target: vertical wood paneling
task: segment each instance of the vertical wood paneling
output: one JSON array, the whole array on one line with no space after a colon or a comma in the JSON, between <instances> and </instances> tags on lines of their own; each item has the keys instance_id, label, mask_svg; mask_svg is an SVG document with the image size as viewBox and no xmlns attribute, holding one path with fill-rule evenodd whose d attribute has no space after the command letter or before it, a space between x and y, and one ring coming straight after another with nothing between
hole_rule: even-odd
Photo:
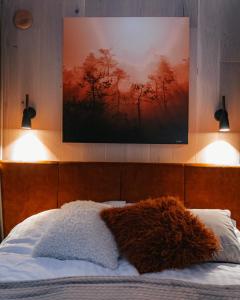
<instances>
[{"instance_id":1,"label":"vertical wood paneling","mask_svg":"<svg viewBox=\"0 0 240 300\"><path fill-rule=\"evenodd\" d=\"M234 132L240 132L240 120L239 116L240 112L240 62L238 63L230 63L225 62L221 63L221 75L220 90L220 94L226 96L226 105L228 110L231 129ZM240 138L239 141L240 143Z\"/></svg>"},{"instance_id":2,"label":"vertical wood paneling","mask_svg":"<svg viewBox=\"0 0 240 300\"><path fill-rule=\"evenodd\" d=\"M116 16L116 17L120 16L124 17L135 16L140 16L142 15L142 11L141 0L134 0L130 1L124 0L120 1L116 0L88 0L86 1L85 12L85 16L90 17L95 17L93 16L102 17L112 17Z\"/></svg>"},{"instance_id":3,"label":"vertical wood paneling","mask_svg":"<svg viewBox=\"0 0 240 300\"><path fill-rule=\"evenodd\" d=\"M189 80L189 133L196 133L197 129L197 117L196 119L197 113L197 52L198 38L197 29L195 28L190 28L190 60L189 75L190 73Z\"/></svg>"},{"instance_id":4,"label":"vertical wood paneling","mask_svg":"<svg viewBox=\"0 0 240 300\"><path fill-rule=\"evenodd\" d=\"M173 161L173 150L174 146L172 145L162 145L152 144L154 145L150 145L150 162L154 162L159 163Z\"/></svg>"},{"instance_id":5,"label":"vertical wood paneling","mask_svg":"<svg viewBox=\"0 0 240 300\"><path fill-rule=\"evenodd\" d=\"M15 99L19 93L18 89L20 84L15 84L14 89L11 84L13 82L17 83L19 79L18 62L16 52L17 54L17 33L13 26L9 22L8 20L12 20L12 10L16 10L17 3L10 0L11 1L3 1L3 11L1 23L3 28L2 35L2 42L1 46L2 54L2 64L3 84L2 89L3 97L3 101L4 127L9 127L9 119L10 115L7 112L8 106L11 106L13 104L7 99ZM15 108L15 112L11 113L15 115L15 118L19 118ZM9 9L11 5L12 9Z\"/></svg>"},{"instance_id":6,"label":"vertical wood paneling","mask_svg":"<svg viewBox=\"0 0 240 300\"><path fill-rule=\"evenodd\" d=\"M221 17L221 60L224 61L240 62L240 36L239 31L240 9L240 0L221 0L222 4Z\"/></svg>"},{"instance_id":7,"label":"vertical wood paneling","mask_svg":"<svg viewBox=\"0 0 240 300\"><path fill-rule=\"evenodd\" d=\"M105 155L106 161L115 162L125 162L127 159L127 153L126 144L108 144L110 143L106 144L106 151Z\"/></svg>"},{"instance_id":8,"label":"vertical wood paneling","mask_svg":"<svg viewBox=\"0 0 240 300\"><path fill-rule=\"evenodd\" d=\"M172 162L177 163L187 162L190 163L197 163L196 156L197 151L196 144L198 136L198 133L189 133L188 140L188 145L174 145L173 150L173 155Z\"/></svg>"},{"instance_id":9,"label":"vertical wood paneling","mask_svg":"<svg viewBox=\"0 0 240 300\"><path fill-rule=\"evenodd\" d=\"M33 123L33 127L39 131L39 136L50 152L50 157L61 160L116 161L191 162L203 162L203 156L197 154L206 146L206 141L213 141L207 134L217 130L217 122L213 119L213 114L219 102L219 92L223 80L226 84L224 88L230 95L228 105L231 115L239 110L237 86L238 68L234 66L222 66L220 79L220 59L230 61L239 59L239 36L236 28L239 18L239 0L233 0L106 0L4 0L4 11L3 60L4 84L3 88L4 108L4 135L5 143L4 158L9 160L12 149L13 136L15 137L20 126L23 105L21 103L25 93L30 93L30 99L37 109L37 116ZM84 16L139 16L152 16L157 17L190 16L190 88L189 111L189 145L147 145L105 144L63 144L61 131L62 123L62 66L63 16L75 17ZM14 13L17 9L28 9L33 13L34 23L31 29L24 31L19 30L14 27L12 20ZM233 129L239 131L238 119L234 117L232 121Z\"/></svg>"},{"instance_id":10,"label":"vertical wood paneling","mask_svg":"<svg viewBox=\"0 0 240 300\"><path fill-rule=\"evenodd\" d=\"M220 64L220 17L221 7L219 0L201 0L199 8L198 38L197 61L198 66L197 89L197 100L196 104L197 113L196 117L197 121L197 132L212 132L217 131L217 123L214 119L213 115L216 109L216 107L219 101L219 86Z\"/></svg>"},{"instance_id":11,"label":"vertical wood paneling","mask_svg":"<svg viewBox=\"0 0 240 300\"><path fill-rule=\"evenodd\" d=\"M72 1L66 0L62 0L62 16L73 17L77 17L84 16L85 14L85 1L87 0L70 0ZM60 0L59 2L61 2Z\"/></svg>"},{"instance_id":12,"label":"vertical wood paneling","mask_svg":"<svg viewBox=\"0 0 240 300\"><path fill-rule=\"evenodd\" d=\"M150 153L151 145L147 144L126 144L126 161L129 162L150 162Z\"/></svg>"},{"instance_id":13,"label":"vertical wood paneling","mask_svg":"<svg viewBox=\"0 0 240 300\"><path fill-rule=\"evenodd\" d=\"M161 1L155 0L151 0L153 1L142 1L142 5L143 11L151 16L162 17L179 17L184 16L184 4L182 0L171 0L167 1L159 0Z\"/></svg>"},{"instance_id":14,"label":"vertical wood paneling","mask_svg":"<svg viewBox=\"0 0 240 300\"><path fill-rule=\"evenodd\" d=\"M128 17L132 16L141 17L147 16L158 17L168 17L187 16L192 14L193 23L196 23L196 16L197 0L139 0L100 0L91 0L86 2L86 16L99 16L103 17L110 16L123 16Z\"/></svg>"},{"instance_id":15,"label":"vertical wood paneling","mask_svg":"<svg viewBox=\"0 0 240 300\"><path fill-rule=\"evenodd\" d=\"M198 0L183 0L183 16L189 16L190 18L190 24L191 28L197 28L198 26Z\"/></svg>"}]
</instances>

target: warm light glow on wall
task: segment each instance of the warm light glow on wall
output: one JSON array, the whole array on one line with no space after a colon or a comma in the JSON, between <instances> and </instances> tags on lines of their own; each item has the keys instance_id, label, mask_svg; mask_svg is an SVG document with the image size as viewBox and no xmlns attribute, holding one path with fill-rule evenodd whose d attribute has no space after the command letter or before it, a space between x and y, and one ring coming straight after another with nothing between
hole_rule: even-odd
<instances>
[{"instance_id":1,"label":"warm light glow on wall","mask_svg":"<svg viewBox=\"0 0 240 300\"><path fill-rule=\"evenodd\" d=\"M238 165L239 163L239 153L237 149L227 142L222 140L218 140L208 145L203 149L201 151L202 162L207 163L213 164L230 165Z\"/></svg>"},{"instance_id":2,"label":"warm light glow on wall","mask_svg":"<svg viewBox=\"0 0 240 300\"><path fill-rule=\"evenodd\" d=\"M48 159L48 155L47 151L45 147L42 143L37 137L34 131L25 131L14 143L12 146L11 156L11 160L18 161L34 162L35 161L46 160Z\"/></svg>"}]
</instances>

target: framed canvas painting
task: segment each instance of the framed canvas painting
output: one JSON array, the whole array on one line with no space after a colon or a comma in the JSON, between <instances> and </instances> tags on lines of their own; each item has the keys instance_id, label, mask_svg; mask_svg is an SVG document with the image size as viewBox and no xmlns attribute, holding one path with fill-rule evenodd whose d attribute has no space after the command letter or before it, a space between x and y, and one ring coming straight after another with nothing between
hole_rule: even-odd
<instances>
[{"instance_id":1,"label":"framed canvas painting","mask_svg":"<svg viewBox=\"0 0 240 300\"><path fill-rule=\"evenodd\" d=\"M63 77L63 142L100 143L137 143L160 144L186 144L188 140L188 109L189 87L189 18L169 17L164 18L150 17L140 18L136 17L86 18L64 18Z\"/></svg>"}]
</instances>

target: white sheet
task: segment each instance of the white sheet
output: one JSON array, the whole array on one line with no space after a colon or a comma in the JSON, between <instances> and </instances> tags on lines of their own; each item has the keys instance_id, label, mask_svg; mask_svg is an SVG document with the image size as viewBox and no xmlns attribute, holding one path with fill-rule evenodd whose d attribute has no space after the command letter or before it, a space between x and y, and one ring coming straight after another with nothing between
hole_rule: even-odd
<instances>
[{"instance_id":1,"label":"white sheet","mask_svg":"<svg viewBox=\"0 0 240 300\"><path fill-rule=\"evenodd\" d=\"M55 216L57 209L53 209L32 216L25 220L14 228L2 243L0 246L0 282L11 281L15 281L34 280L56 278L71 276L113 276L138 275L137 270L125 260L121 260L117 269L113 271L113 270L102 267L93 263L81 260L73 260L63 261L51 258L47 258L41 257L37 258L33 258L31 254L36 243L39 239L44 231L48 229L49 223Z\"/></svg>"},{"instance_id":2,"label":"white sheet","mask_svg":"<svg viewBox=\"0 0 240 300\"><path fill-rule=\"evenodd\" d=\"M90 262L78 260L73 260L63 261L51 258L33 258L29 255L4 253L3 251L0 255L0 282L13 281L18 281L33 280L54 278L58 278L70 276L124 276L129 275L131 276L138 275L138 271L125 260L120 261L119 267L115 270L108 269L95 264Z\"/></svg>"},{"instance_id":3,"label":"white sheet","mask_svg":"<svg viewBox=\"0 0 240 300\"><path fill-rule=\"evenodd\" d=\"M19 281L45 279L72 276L134 276L139 275L136 269L125 260L120 261L118 269L114 270L107 269L92 263L84 261L62 261L50 258L33 258L28 254L21 254L2 252L0 254L0 282L13 281ZM205 263L181 270L167 270L160 273L156 273L141 275L169 279L173 279L194 282L205 284L229 285L240 284L240 264Z\"/></svg>"},{"instance_id":4,"label":"white sheet","mask_svg":"<svg viewBox=\"0 0 240 300\"><path fill-rule=\"evenodd\" d=\"M181 280L191 282L204 284L225 285L240 285L240 264L214 263L204 263L202 264L196 265L189 268L186 268L182 270L167 270L160 273L156 273L146 274L143 276L148 276L169 279Z\"/></svg>"}]
</instances>

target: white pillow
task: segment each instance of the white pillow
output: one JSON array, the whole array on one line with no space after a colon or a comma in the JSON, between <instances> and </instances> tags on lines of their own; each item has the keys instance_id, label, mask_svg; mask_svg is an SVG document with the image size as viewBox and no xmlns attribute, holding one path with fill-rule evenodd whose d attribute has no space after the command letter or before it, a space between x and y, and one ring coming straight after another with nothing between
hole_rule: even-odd
<instances>
[{"instance_id":1,"label":"white pillow","mask_svg":"<svg viewBox=\"0 0 240 300\"><path fill-rule=\"evenodd\" d=\"M101 265L108 268L113 269L117 268L118 264L118 258L119 254L115 240L110 231L102 220L99 214L102 209L109 208L109 205L90 201L81 201L77 200L63 205L56 217L48 229L42 236L40 240L36 245L32 255L35 257L41 256L46 257L51 257L64 260L69 259L78 259L87 260Z\"/></svg>"},{"instance_id":2,"label":"white pillow","mask_svg":"<svg viewBox=\"0 0 240 300\"><path fill-rule=\"evenodd\" d=\"M234 230L237 237L240 243L240 232L236 226L234 229Z\"/></svg>"},{"instance_id":3,"label":"white pillow","mask_svg":"<svg viewBox=\"0 0 240 300\"><path fill-rule=\"evenodd\" d=\"M43 233L48 227L54 219L59 209L51 209L38 213L27 218L23 221L15 226L0 244L0 252L16 253L21 254L31 254L34 247L41 237ZM103 202L114 207L120 207L125 205L127 201L117 200L112 201Z\"/></svg>"},{"instance_id":4,"label":"white pillow","mask_svg":"<svg viewBox=\"0 0 240 300\"><path fill-rule=\"evenodd\" d=\"M21 254L31 254L35 244L37 243L44 232L48 227L51 222L55 217L59 209L54 209L50 210L47 210L29 217L14 227L0 245L0 252L16 253Z\"/></svg>"},{"instance_id":5,"label":"white pillow","mask_svg":"<svg viewBox=\"0 0 240 300\"><path fill-rule=\"evenodd\" d=\"M191 209L192 212L197 215L204 224L214 232L217 237L219 237L220 243L220 250L214 257L213 261L225 262L236 263L240 263L240 246L238 238L236 234L236 228L233 223L231 217L231 213L229 210L213 209Z\"/></svg>"}]
</instances>

